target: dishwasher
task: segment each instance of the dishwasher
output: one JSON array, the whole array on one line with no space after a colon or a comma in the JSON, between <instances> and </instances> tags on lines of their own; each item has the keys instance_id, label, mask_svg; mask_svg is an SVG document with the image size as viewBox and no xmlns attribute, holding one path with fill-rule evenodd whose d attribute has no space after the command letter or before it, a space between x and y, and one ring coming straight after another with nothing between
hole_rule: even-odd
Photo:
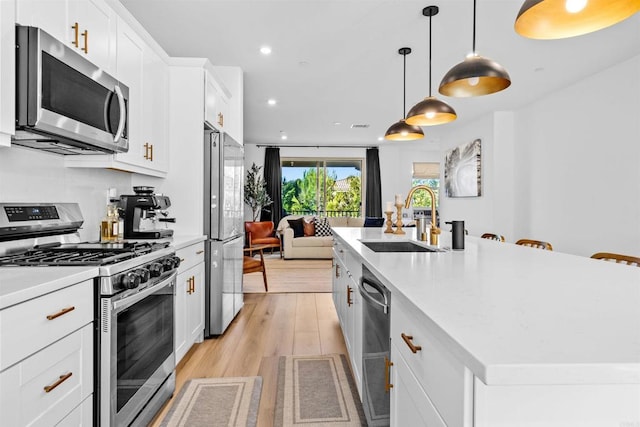
<instances>
[{"instance_id":1,"label":"dishwasher","mask_svg":"<svg viewBox=\"0 0 640 427\"><path fill-rule=\"evenodd\" d=\"M362 315L363 341L362 347L363 357L362 363L363 379L363 408L369 426L381 427L390 425L390 400L388 371L389 373L390 341L390 292L374 275L367 267L363 265L359 288L363 301Z\"/></svg>"}]
</instances>

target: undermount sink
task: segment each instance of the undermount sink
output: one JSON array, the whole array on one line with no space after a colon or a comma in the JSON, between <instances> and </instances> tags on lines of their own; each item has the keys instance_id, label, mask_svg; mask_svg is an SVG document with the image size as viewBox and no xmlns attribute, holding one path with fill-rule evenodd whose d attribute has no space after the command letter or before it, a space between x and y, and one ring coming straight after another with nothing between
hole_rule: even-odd
<instances>
[{"instance_id":1,"label":"undermount sink","mask_svg":"<svg viewBox=\"0 0 640 427\"><path fill-rule=\"evenodd\" d=\"M438 249L431 248L408 241L361 241L361 243L370 249L375 252L438 252Z\"/></svg>"}]
</instances>

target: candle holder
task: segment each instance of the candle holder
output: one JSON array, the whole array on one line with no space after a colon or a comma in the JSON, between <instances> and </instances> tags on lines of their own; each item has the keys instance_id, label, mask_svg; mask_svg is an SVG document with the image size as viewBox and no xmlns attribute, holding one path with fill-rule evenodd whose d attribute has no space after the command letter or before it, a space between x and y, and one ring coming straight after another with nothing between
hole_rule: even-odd
<instances>
[{"instance_id":1,"label":"candle holder","mask_svg":"<svg viewBox=\"0 0 640 427\"><path fill-rule=\"evenodd\" d=\"M393 212L391 211L386 211L384 212L387 218L386 223L386 228L384 232L385 233L393 233L392 224L393 224L392 220L392 216Z\"/></svg>"},{"instance_id":2,"label":"candle holder","mask_svg":"<svg viewBox=\"0 0 640 427\"><path fill-rule=\"evenodd\" d=\"M396 204L397 213L396 224L396 230L392 233L402 235L406 234L402 229L402 212L403 204Z\"/></svg>"}]
</instances>

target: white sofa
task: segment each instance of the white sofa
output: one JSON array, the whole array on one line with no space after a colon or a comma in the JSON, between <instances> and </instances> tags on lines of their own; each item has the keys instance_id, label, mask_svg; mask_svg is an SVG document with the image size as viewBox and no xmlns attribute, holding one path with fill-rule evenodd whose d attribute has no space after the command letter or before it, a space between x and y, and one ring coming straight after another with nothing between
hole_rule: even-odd
<instances>
[{"instance_id":1,"label":"white sofa","mask_svg":"<svg viewBox=\"0 0 640 427\"><path fill-rule=\"evenodd\" d=\"M294 238L294 234L293 229L289 226L288 219L294 219L301 218L301 215L290 215L283 218L279 223L277 228L277 232L283 239L283 250L285 259L299 259L303 258L318 259L329 259L333 258L332 248L333 246L333 236L307 236ZM348 217L329 217L328 221L331 227L362 227L364 223L364 218ZM307 222L312 220L314 216L303 216Z\"/></svg>"}]
</instances>

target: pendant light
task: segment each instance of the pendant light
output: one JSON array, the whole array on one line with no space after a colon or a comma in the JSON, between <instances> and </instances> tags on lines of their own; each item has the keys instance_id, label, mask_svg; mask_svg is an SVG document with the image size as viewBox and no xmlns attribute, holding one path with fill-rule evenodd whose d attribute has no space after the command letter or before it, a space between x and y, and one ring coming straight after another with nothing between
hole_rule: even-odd
<instances>
[{"instance_id":1,"label":"pendant light","mask_svg":"<svg viewBox=\"0 0 640 427\"><path fill-rule=\"evenodd\" d=\"M420 127L411 125L405 122L406 102L406 55L411 54L411 48L403 47L398 50L399 54L403 55L404 66L403 69L403 118L389 127L385 134L385 139L396 141L407 141L420 139L424 137L424 133Z\"/></svg>"},{"instance_id":2,"label":"pendant light","mask_svg":"<svg viewBox=\"0 0 640 427\"><path fill-rule=\"evenodd\" d=\"M481 56L476 53L476 0L473 0L473 49L471 54L463 61L452 68L443 78L440 84L439 91L443 95L455 97L471 97L485 95L495 93L507 88L512 83L506 69L493 60Z\"/></svg>"},{"instance_id":3,"label":"pendant light","mask_svg":"<svg viewBox=\"0 0 640 427\"><path fill-rule=\"evenodd\" d=\"M428 6L423 9L422 14L429 17L429 96L410 109L406 120L408 124L422 126L427 126L438 125L450 122L456 119L457 115L454 109L444 102L432 96L432 85L431 78L432 60L431 47L432 43L431 18L439 12L438 6Z\"/></svg>"},{"instance_id":4,"label":"pendant light","mask_svg":"<svg viewBox=\"0 0 640 427\"><path fill-rule=\"evenodd\" d=\"M515 24L515 31L525 37L536 39L561 39L581 35L602 29L615 24L631 16L640 10L640 0L526 0L519 11Z\"/></svg>"}]
</instances>

